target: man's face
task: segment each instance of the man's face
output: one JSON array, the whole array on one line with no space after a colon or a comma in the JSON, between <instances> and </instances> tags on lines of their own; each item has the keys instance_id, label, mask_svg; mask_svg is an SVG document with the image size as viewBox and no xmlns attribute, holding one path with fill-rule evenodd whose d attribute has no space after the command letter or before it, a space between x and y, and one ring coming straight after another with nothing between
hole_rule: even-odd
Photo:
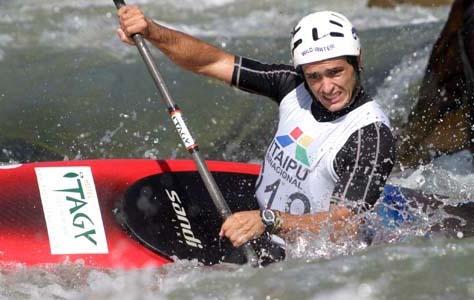
<instances>
[{"instance_id":1,"label":"man's face","mask_svg":"<svg viewBox=\"0 0 474 300\"><path fill-rule=\"evenodd\" d=\"M303 65L302 68L306 81L316 99L328 110L332 112L338 111L346 107L351 101L354 91L356 83L356 76L355 71L352 65L348 63L345 57L337 58Z\"/></svg>"}]
</instances>

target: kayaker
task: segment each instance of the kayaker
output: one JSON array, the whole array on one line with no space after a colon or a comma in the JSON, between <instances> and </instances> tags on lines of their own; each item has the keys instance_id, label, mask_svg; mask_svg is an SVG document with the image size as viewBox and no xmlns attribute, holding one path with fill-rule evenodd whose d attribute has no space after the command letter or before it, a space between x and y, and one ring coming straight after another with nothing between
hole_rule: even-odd
<instances>
[{"instance_id":1,"label":"kayaker","mask_svg":"<svg viewBox=\"0 0 474 300\"><path fill-rule=\"evenodd\" d=\"M346 236L352 239L360 222L359 214L372 207L380 196L387 178L393 168L395 157L395 143L387 117L376 102L366 93L361 85L361 55L360 40L354 27L346 17L336 12L325 11L312 13L301 19L293 30L290 49L294 65L270 64L231 54L187 34L168 28L145 16L137 6L124 6L117 12L121 23L117 33L122 41L134 45L131 35L140 33L179 66L196 73L218 79L247 92L267 96L279 105L279 124L275 135L263 160L261 173L256 185L256 196L261 210L239 212L230 216L221 227L220 235L227 238L237 247L267 232L285 237L301 230L318 233L323 227L331 229L332 237L336 239Z\"/></svg>"}]
</instances>

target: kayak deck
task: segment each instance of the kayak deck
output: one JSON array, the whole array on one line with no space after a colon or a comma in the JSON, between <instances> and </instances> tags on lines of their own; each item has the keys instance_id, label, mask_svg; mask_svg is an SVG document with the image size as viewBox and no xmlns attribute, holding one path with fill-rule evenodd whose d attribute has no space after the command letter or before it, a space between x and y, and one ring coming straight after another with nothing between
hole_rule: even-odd
<instances>
[{"instance_id":1,"label":"kayak deck","mask_svg":"<svg viewBox=\"0 0 474 300\"><path fill-rule=\"evenodd\" d=\"M29 265L42 265L68 263L79 263L96 268L127 269L159 266L171 262L173 257L184 259L196 259L205 264L213 264L223 262L244 263L245 259L241 250L233 248L229 241L219 239L218 232L222 221L211 200L198 173L194 162L190 160L163 160L128 159L124 160L97 160L46 162L0 166L0 266L20 264ZM439 197L387 184L384 191L384 197L375 210L382 220L380 226L392 227L412 221L417 215L412 212L422 211L428 217L435 216L442 209L448 217L430 227L432 231L440 231L451 237L468 237L474 235L474 201L452 206L445 204ZM209 161L208 166L232 211L259 209L252 193L261 166L255 164ZM254 243L257 253L264 248L270 255L268 262L284 258L284 251L265 236Z\"/></svg>"}]
</instances>

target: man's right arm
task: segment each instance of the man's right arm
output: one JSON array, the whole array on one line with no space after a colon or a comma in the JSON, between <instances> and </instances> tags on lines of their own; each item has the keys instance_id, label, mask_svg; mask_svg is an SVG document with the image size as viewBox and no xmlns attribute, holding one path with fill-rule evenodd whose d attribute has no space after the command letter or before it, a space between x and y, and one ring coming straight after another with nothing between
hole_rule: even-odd
<instances>
[{"instance_id":1,"label":"man's right arm","mask_svg":"<svg viewBox=\"0 0 474 300\"><path fill-rule=\"evenodd\" d=\"M226 52L203 41L186 34L163 26L144 16L144 15L137 6L124 6L118 10L118 14L120 21L120 27L118 30L118 34L121 40L126 43L133 44L133 40L129 37L136 33L140 33L146 39L159 49L176 64L190 71L221 80L227 83L231 83L235 57L231 54Z\"/></svg>"}]
</instances>

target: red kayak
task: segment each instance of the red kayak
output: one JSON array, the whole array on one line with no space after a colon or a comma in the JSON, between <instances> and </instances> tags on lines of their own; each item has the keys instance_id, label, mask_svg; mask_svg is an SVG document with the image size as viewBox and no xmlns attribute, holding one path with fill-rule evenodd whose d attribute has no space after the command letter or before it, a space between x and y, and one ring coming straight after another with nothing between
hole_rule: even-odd
<instances>
[{"instance_id":1,"label":"red kayak","mask_svg":"<svg viewBox=\"0 0 474 300\"><path fill-rule=\"evenodd\" d=\"M245 256L242 250L234 248L228 241L219 239L218 234L222 221L197 171L194 160L158 160L131 159L127 160L91 160L31 163L19 165L0 166L0 265L9 266L17 264L32 265L43 265L63 263L79 263L96 268L141 268L149 266L159 266L171 262L174 258L193 259L208 265L222 262L245 263ZM464 236L470 236L474 231L473 225L474 207L471 202L458 206L442 206L436 198L398 187L387 185L385 189L383 203L389 203L391 208L382 205L377 211L384 219L384 226L398 225L410 219L401 207L419 207L428 211L441 207L451 214L463 218L468 221L462 224L458 218L448 219L434 230L449 230L457 235L461 231ZM253 193L260 166L255 164L208 161L208 165L231 211L258 209ZM265 237L253 243L257 252L271 253L270 262L284 258L284 251Z\"/></svg>"},{"instance_id":2,"label":"red kayak","mask_svg":"<svg viewBox=\"0 0 474 300\"><path fill-rule=\"evenodd\" d=\"M124 201L124 195L134 184L146 178L155 179L154 175L166 173L175 174L190 174L196 185L200 181L193 161L183 160L164 161L142 160L99 160L44 162L0 167L0 260L2 265L20 263L28 265L51 264L70 262L79 262L91 267L106 268L140 268L148 266L159 266L171 261L169 256L160 254L153 245L145 245L121 223L120 208ZM259 165L209 161L208 164L211 171L220 173L258 175ZM174 222L178 224L178 234L193 232L186 229L187 222L183 222L183 228L179 228L179 222ZM176 224L167 226L166 230L176 236ZM193 243L193 235L189 234L181 240L189 243ZM168 188L171 197L177 197L177 188ZM170 218L178 220L179 214ZM156 209L151 205L148 210ZM172 176L164 179L173 180ZM200 194L205 192L199 189Z\"/></svg>"}]
</instances>

